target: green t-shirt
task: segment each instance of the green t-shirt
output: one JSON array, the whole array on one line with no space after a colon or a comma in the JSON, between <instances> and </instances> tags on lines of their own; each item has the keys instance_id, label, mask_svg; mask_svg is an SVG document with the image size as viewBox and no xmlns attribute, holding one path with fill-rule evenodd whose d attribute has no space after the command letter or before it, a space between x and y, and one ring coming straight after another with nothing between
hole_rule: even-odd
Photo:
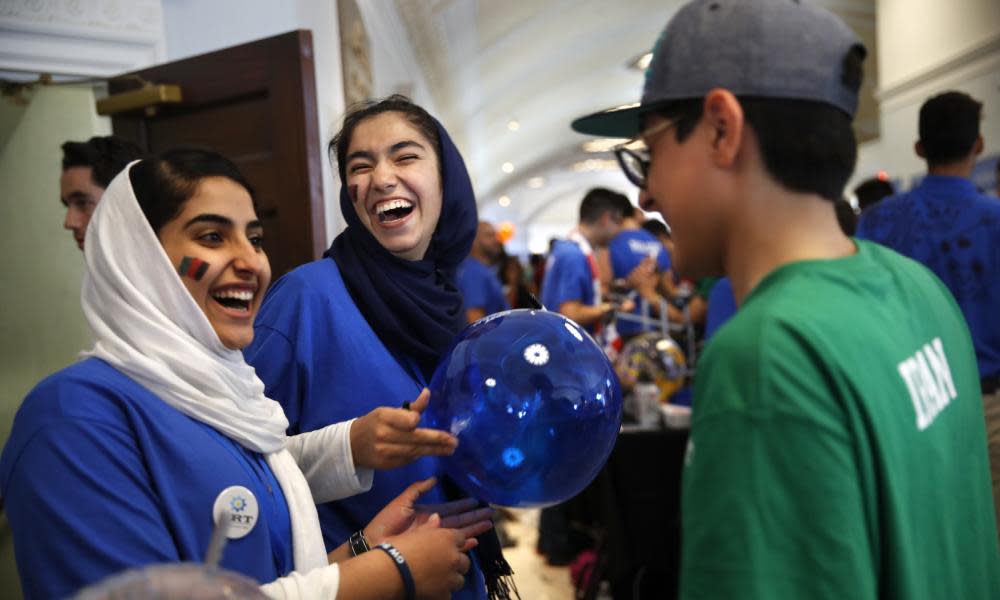
<instances>
[{"instance_id":1,"label":"green t-shirt","mask_svg":"<svg viewBox=\"0 0 1000 600\"><path fill-rule=\"evenodd\" d=\"M989 475L981 392L972 341L959 309L942 284L924 267L880 246L858 240L859 253L843 259L795 262L778 268L763 279L736 314L712 339L698 365L691 439L684 473L681 598L896 599L1000 599L1000 562Z\"/></svg>"}]
</instances>

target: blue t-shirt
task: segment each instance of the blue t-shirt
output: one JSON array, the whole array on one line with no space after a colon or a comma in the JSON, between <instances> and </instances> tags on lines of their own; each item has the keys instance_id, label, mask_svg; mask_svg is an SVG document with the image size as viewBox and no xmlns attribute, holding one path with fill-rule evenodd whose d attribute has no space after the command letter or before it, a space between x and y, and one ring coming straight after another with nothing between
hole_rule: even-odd
<instances>
[{"instance_id":1,"label":"blue t-shirt","mask_svg":"<svg viewBox=\"0 0 1000 600\"><path fill-rule=\"evenodd\" d=\"M484 310L486 315L510 309L509 303L503 293L502 287L496 274L488 267L472 256L468 256L459 266L456 273L457 285L463 297L466 310L476 308Z\"/></svg>"},{"instance_id":2,"label":"blue t-shirt","mask_svg":"<svg viewBox=\"0 0 1000 600\"><path fill-rule=\"evenodd\" d=\"M414 362L404 357L396 357L388 350L363 317L346 288L337 264L332 259L326 258L299 267L279 279L270 289L255 321L253 343L244 350L245 357L265 384L265 395L281 403L289 421L289 434L318 430L331 424L362 416L381 406L399 407L403 401L414 401L426 384ZM348 540L351 534L367 525L376 513L414 482L441 474L440 463L433 457L424 457L404 467L375 471L371 491L317 506L322 531L327 549L332 550ZM474 560L465 587L453 597L467 599L486 597L482 574ZM420 498L421 503L443 503L446 499L439 484Z\"/></svg>"},{"instance_id":3,"label":"blue t-shirt","mask_svg":"<svg viewBox=\"0 0 1000 600\"><path fill-rule=\"evenodd\" d=\"M627 277L642 261L651 256L655 258L659 272L668 271L671 267L671 261L669 253L659 240L651 233L643 229L630 229L622 231L612 239L608 246L613 278L618 279ZM616 326L618 331L621 335L628 336L639 332L645 329L638 323L623 320L619 320ZM636 301L636 306L632 313L638 315L642 313L642 306Z\"/></svg>"},{"instance_id":4,"label":"blue t-shirt","mask_svg":"<svg viewBox=\"0 0 1000 600\"><path fill-rule=\"evenodd\" d=\"M1000 374L1000 201L978 193L973 183L965 178L929 175L911 191L884 200L863 214L857 232L857 237L880 243L927 266L953 294L969 326L974 342L981 378Z\"/></svg>"},{"instance_id":5,"label":"blue t-shirt","mask_svg":"<svg viewBox=\"0 0 1000 600\"><path fill-rule=\"evenodd\" d=\"M659 240L651 233L643 229L628 230L622 231L609 242L608 249L614 278L624 278L644 260L650 256L654 257L659 271L664 272L671 268L671 258L669 253Z\"/></svg>"},{"instance_id":6,"label":"blue t-shirt","mask_svg":"<svg viewBox=\"0 0 1000 600\"><path fill-rule=\"evenodd\" d=\"M708 299L705 330L705 339L707 340L738 311L731 283L727 276L718 280L714 285Z\"/></svg>"},{"instance_id":7,"label":"blue t-shirt","mask_svg":"<svg viewBox=\"0 0 1000 600\"><path fill-rule=\"evenodd\" d=\"M593 275L588 259L577 244L571 241L560 240L555 243L546 265L541 291L541 302L549 310L557 313L564 302L575 301L588 305L595 305L595 293Z\"/></svg>"},{"instance_id":8,"label":"blue t-shirt","mask_svg":"<svg viewBox=\"0 0 1000 600\"><path fill-rule=\"evenodd\" d=\"M212 509L219 494L229 486L242 486L254 493L260 509L256 524L244 538L229 539L220 565L265 583L293 571L291 535L287 504L263 456L248 450L204 424L186 416L125 375L99 359L91 358L60 371L39 383L22 403L0 461L0 490L13 534L17 566L27 598L62 598L120 571L151 564L184 561L203 562L214 526Z\"/></svg>"}]
</instances>

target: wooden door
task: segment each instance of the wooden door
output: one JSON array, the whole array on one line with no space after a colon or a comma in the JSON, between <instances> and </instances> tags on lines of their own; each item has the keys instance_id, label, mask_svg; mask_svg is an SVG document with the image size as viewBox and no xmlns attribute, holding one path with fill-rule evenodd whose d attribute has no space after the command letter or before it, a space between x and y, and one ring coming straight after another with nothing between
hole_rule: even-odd
<instances>
[{"instance_id":1,"label":"wooden door","mask_svg":"<svg viewBox=\"0 0 1000 600\"><path fill-rule=\"evenodd\" d=\"M109 82L109 94L131 90L145 83L176 84L182 88L182 102L112 116L114 134L133 141L154 154L183 144L216 150L235 162L257 192L260 214L265 230L265 245L275 278L301 264L317 258L325 248L325 227L321 161L326 159L319 137L311 31L301 30L126 74Z\"/></svg>"}]
</instances>

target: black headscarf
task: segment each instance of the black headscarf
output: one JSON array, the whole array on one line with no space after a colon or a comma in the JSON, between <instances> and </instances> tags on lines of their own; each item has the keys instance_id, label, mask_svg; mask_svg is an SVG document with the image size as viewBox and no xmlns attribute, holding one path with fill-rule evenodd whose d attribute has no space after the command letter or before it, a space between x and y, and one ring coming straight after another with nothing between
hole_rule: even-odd
<instances>
[{"instance_id":1,"label":"black headscarf","mask_svg":"<svg viewBox=\"0 0 1000 600\"><path fill-rule=\"evenodd\" d=\"M340 191L341 209L348 226L334 241L325 255L337 263L348 290L365 319L388 349L397 355L413 357L428 382L442 355L466 322L462 297L455 283L456 268L469 254L478 227L478 218L473 188L463 160L457 148L441 124L435 121L440 139L442 201L441 214L426 254L422 260L413 261L396 257L382 246L360 221L345 184Z\"/></svg>"}]
</instances>

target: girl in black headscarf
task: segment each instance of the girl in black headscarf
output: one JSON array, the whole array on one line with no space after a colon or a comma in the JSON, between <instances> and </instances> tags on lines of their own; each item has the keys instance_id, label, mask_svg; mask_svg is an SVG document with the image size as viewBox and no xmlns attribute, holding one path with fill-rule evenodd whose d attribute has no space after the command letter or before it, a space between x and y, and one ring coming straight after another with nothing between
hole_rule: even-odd
<instances>
[{"instance_id":1,"label":"girl in black headscarf","mask_svg":"<svg viewBox=\"0 0 1000 600\"><path fill-rule=\"evenodd\" d=\"M441 124L403 96L394 96L351 109L329 148L335 155L342 184L340 204L348 226L335 240L323 259L298 268L275 283L256 322L254 342L244 353L267 386L267 394L284 405L291 432L308 431L363 415L352 424L350 443L356 465L379 468L371 492L318 507L325 540L330 549L354 535L356 540L373 533L361 530L375 512L414 481L437 475L440 469L434 456L453 453L457 440L445 432L415 428L428 401L427 384L436 365L464 323L463 301L454 281L456 267L469 253L478 223L473 189L461 155ZM481 537L464 588L454 597L474 599L509 595L503 575L510 575L492 531ZM439 485L422 497L430 502L442 502L448 494ZM410 410L387 408L407 401Z\"/></svg>"}]
</instances>

